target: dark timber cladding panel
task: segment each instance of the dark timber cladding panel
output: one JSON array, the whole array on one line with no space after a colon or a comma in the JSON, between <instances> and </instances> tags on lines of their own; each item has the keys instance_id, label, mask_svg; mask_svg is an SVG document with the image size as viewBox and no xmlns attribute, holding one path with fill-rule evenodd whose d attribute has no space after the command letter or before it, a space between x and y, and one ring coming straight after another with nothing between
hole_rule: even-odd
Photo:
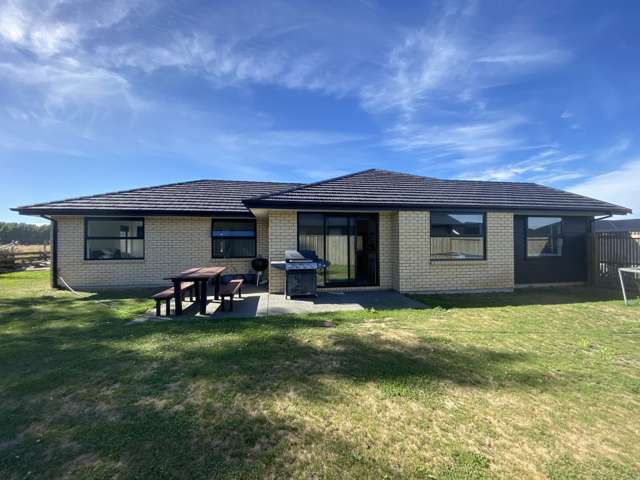
<instances>
[{"instance_id":1,"label":"dark timber cladding panel","mask_svg":"<svg viewBox=\"0 0 640 480\"><path fill-rule=\"evenodd\" d=\"M589 222L592 217L562 217L562 231L563 241L562 256L527 258L527 244L526 240L527 216L514 216L515 284L553 283L558 282L578 282L587 281L588 258L587 253L587 234L589 230Z\"/></svg>"}]
</instances>

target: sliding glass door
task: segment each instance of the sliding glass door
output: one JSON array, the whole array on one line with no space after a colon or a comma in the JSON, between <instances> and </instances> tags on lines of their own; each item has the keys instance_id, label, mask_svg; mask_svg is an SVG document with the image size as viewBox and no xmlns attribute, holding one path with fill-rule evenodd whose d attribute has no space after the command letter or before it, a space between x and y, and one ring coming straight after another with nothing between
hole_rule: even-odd
<instances>
[{"instance_id":1,"label":"sliding glass door","mask_svg":"<svg viewBox=\"0 0 640 480\"><path fill-rule=\"evenodd\" d=\"M331 265L324 271L319 273L319 286L365 286L378 284L378 214L299 213L298 222L298 250L314 250L319 258L325 258Z\"/></svg>"}]
</instances>

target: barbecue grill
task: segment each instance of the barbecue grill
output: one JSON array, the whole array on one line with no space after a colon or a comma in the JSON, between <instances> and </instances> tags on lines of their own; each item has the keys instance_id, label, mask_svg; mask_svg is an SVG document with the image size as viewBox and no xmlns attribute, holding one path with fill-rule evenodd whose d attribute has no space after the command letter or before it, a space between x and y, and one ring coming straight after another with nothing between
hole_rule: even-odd
<instances>
[{"instance_id":1,"label":"barbecue grill","mask_svg":"<svg viewBox=\"0 0 640 480\"><path fill-rule=\"evenodd\" d=\"M271 262L271 266L285 271L285 295L289 297L300 296L317 296L317 270L328 266L327 262L318 258L314 251L304 250L300 251L292 250L285 250L285 261L275 261Z\"/></svg>"},{"instance_id":2,"label":"barbecue grill","mask_svg":"<svg viewBox=\"0 0 640 480\"><path fill-rule=\"evenodd\" d=\"M268 260L261 257L257 257L251 261L251 266L256 272L256 285L260 285L265 271L268 267Z\"/></svg>"}]
</instances>

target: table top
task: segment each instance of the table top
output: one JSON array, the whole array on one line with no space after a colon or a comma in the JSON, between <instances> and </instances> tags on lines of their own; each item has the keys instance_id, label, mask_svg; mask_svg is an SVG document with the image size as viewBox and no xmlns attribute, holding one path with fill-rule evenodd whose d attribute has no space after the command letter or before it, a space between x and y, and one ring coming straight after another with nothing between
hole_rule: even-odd
<instances>
[{"instance_id":1,"label":"table top","mask_svg":"<svg viewBox=\"0 0 640 480\"><path fill-rule=\"evenodd\" d=\"M225 267L209 266L204 267L193 267L179 273L170 277L166 277L166 279L171 280L200 280L214 278L221 274L225 269Z\"/></svg>"},{"instance_id":2,"label":"table top","mask_svg":"<svg viewBox=\"0 0 640 480\"><path fill-rule=\"evenodd\" d=\"M634 273L640 273L640 267L621 267L617 269L620 271Z\"/></svg>"}]
</instances>

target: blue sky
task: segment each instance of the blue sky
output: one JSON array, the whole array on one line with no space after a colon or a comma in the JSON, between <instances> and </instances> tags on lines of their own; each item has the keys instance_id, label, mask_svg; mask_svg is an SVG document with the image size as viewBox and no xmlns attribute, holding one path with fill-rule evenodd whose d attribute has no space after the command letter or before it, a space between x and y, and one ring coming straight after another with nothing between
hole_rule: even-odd
<instances>
[{"instance_id":1,"label":"blue sky","mask_svg":"<svg viewBox=\"0 0 640 480\"><path fill-rule=\"evenodd\" d=\"M533 181L632 207L640 215L640 60L640 3L587 1L380 2L375 0L320 2L50 1L9 1L0 2L0 220L38 221L9 212L9 207L54 199L199 178L312 181L374 167L445 178Z\"/></svg>"}]
</instances>

